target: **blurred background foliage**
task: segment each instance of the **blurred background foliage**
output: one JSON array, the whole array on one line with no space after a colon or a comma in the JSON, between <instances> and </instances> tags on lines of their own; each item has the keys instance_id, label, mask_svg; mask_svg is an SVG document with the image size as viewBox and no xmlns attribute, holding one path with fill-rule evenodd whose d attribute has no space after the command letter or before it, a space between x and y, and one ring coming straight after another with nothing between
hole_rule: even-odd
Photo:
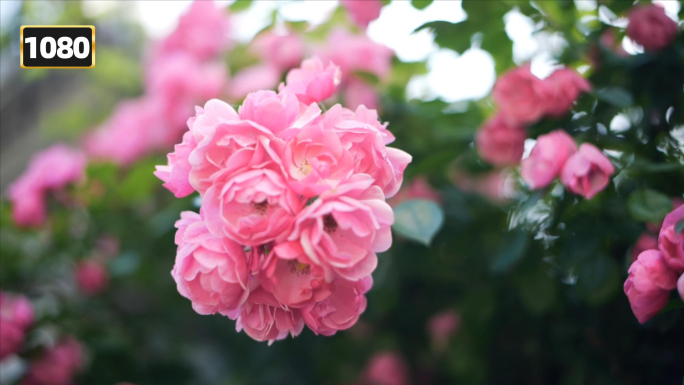
<instances>
[{"instance_id":1,"label":"blurred background foliage","mask_svg":"<svg viewBox=\"0 0 684 385\"><path fill-rule=\"evenodd\" d=\"M620 20L632 5L630 1L602 0L587 8L572 1L461 1L467 18L461 22L431 21L418 28L432 32L437 46L460 53L477 46L492 55L497 75L516 65L505 19L514 9L534 22L535 34L551 34L563 42L554 59L585 74L594 87L565 118L543 120L528 128L530 138L562 126L581 142L591 142L608 151L618 170L608 189L590 201L566 193L558 184L533 193L525 189L515 170L496 170L480 161L472 144L476 130L495 110L489 98L458 101L406 99L406 87L413 76L428 72L425 62L392 61L392 77L387 82L358 74L381 90L381 117L397 138L395 146L412 154L415 160L406 171L407 181L424 175L441 193L444 224L428 246L396 234L393 247L380 257L368 308L355 328L331 337L315 337L311 332L267 346L233 330L233 323L221 316L198 316L177 292L170 275L175 253L173 224L181 210L197 210L194 198L175 199L152 174L153 165L165 163L161 153L122 169L110 164L90 164L85 184L71 188L72 202L51 204L49 227L32 232L12 226L9 204L3 200L0 238L2 290L24 293L34 300L41 318L28 342L27 357L57 330L77 336L87 348L87 368L78 380L82 384L112 384L123 381L144 384L355 384L367 360L376 352L391 350L406 358L412 383L639 384L679 384L684 378L684 311L673 295L671 308L643 326L638 324L621 289L634 244L650 223L658 223L672 208L671 199L684 193L684 33L675 44L661 53L620 56L598 41L609 28L621 38ZM17 100L30 101L2 120L3 143L16 137L13 130L35 128L40 134L34 146L56 140L73 141L106 118L119 100L140 94L145 36L140 26L115 10L95 18L85 17L80 1L49 2L24 1L16 18L4 20L0 42L3 64L15 60L20 24L95 24L97 29L97 66L89 71L32 70L3 72L3 116ZM119 239L120 251L106 263L112 280L106 292L90 298L77 291L71 272L75 263L92 255L103 235ZM445 349L433 349L425 324L435 313L450 309L458 311L462 324ZM292 30L301 32L312 41L322 41L336 24L351 26L343 9L339 7L326 22L311 29L303 22L285 22ZM461 181L482 178L493 172L502 173L507 186L504 196L493 197L465 187ZM224 58L233 74L257 61L242 43ZM229 12L240 13L254 5L247 0L231 4ZM25 99L44 87L52 92L48 99ZM410 2L418 10L430 6L431 0ZM6 366L3 383L13 382ZM3 187L12 179L3 174ZM54 13L60 18L43 22Z\"/></svg>"}]
</instances>

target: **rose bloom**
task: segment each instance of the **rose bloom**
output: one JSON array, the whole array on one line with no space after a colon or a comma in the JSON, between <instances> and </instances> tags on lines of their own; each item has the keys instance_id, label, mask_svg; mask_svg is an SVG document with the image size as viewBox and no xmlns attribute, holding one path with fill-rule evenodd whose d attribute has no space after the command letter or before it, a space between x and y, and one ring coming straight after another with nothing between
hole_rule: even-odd
<instances>
[{"instance_id":1,"label":"rose bloom","mask_svg":"<svg viewBox=\"0 0 684 385\"><path fill-rule=\"evenodd\" d=\"M341 76L340 68L331 62L326 67L318 57L314 57L303 62L300 68L296 68L290 71L287 75L285 84L280 85L279 90L282 94L285 92L295 94L299 101L308 105L315 102L320 102L331 97L336 91L341 81Z\"/></svg>"},{"instance_id":2,"label":"rose bloom","mask_svg":"<svg viewBox=\"0 0 684 385\"><path fill-rule=\"evenodd\" d=\"M684 220L684 205L683 204L666 216L660 231L658 242L658 246L665 260L671 268L681 273L684 273L684 231L677 232L677 224Z\"/></svg>"},{"instance_id":3,"label":"rose bloom","mask_svg":"<svg viewBox=\"0 0 684 385\"><path fill-rule=\"evenodd\" d=\"M230 21L224 8L217 7L213 1L193 1L188 11L180 17L177 28L167 37L161 41L155 49L155 56L161 56L179 51L190 53L199 59L206 59L216 55L222 50L229 48L231 44L228 34L230 30Z\"/></svg>"},{"instance_id":4,"label":"rose bloom","mask_svg":"<svg viewBox=\"0 0 684 385\"><path fill-rule=\"evenodd\" d=\"M475 139L476 147L481 158L491 164L499 166L514 165L519 163L522 157L524 150L524 142L526 138L526 132L523 127L515 125L510 125L500 113L485 123L478 131Z\"/></svg>"},{"instance_id":5,"label":"rose bloom","mask_svg":"<svg viewBox=\"0 0 684 385\"><path fill-rule=\"evenodd\" d=\"M403 358L396 353L387 351L385 352L376 353L367 364L362 376L361 383L371 385L409 385L409 378L407 366Z\"/></svg>"},{"instance_id":6,"label":"rose bloom","mask_svg":"<svg viewBox=\"0 0 684 385\"><path fill-rule=\"evenodd\" d=\"M61 189L70 183L78 181L83 178L86 165L86 158L80 151L74 150L62 144L56 144L33 156L25 172L9 186L8 196L13 205L13 219L16 224L22 226L37 226L45 222L47 216L45 198L47 192Z\"/></svg>"},{"instance_id":7,"label":"rose bloom","mask_svg":"<svg viewBox=\"0 0 684 385\"><path fill-rule=\"evenodd\" d=\"M243 120L249 120L266 128L276 135L289 128L297 121L299 114L299 101L295 95L287 92L277 94L273 91L259 91L249 94L240 107L238 111L239 117Z\"/></svg>"},{"instance_id":8,"label":"rose bloom","mask_svg":"<svg viewBox=\"0 0 684 385\"><path fill-rule=\"evenodd\" d=\"M372 85L368 84L362 80L352 77L348 82L344 90L344 101L347 108L354 109L360 106L363 106L370 109L378 109L379 105L379 97L376 90Z\"/></svg>"},{"instance_id":9,"label":"rose bloom","mask_svg":"<svg viewBox=\"0 0 684 385\"><path fill-rule=\"evenodd\" d=\"M365 35L355 35L342 28L337 28L330 33L326 43L318 49L319 55L324 63L332 62L340 67L344 79L348 79L352 75L354 71L360 71L372 73L382 80L389 76L391 69L391 62L394 54L392 50L385 46L374 42Z\"/></svg>"},{"instance_id":10,"label":"rose bloom","mask_svg":"<svg viewBox=\"0 0 684 385\"><path fill-rule=\"evenodd\" d=\"M492 97L498 106L502 116L510 125L519 124L527 124L535 122L540 119L547 109L548 98L549 94L548 86L540 79L531 73L529 64L508 71L501 76L495 83L492 93Z\"/></svg>"},{"instance_id":11,"label":"rose bloom","mask_svg":"<svg viewBox=\"0 0 684 385\"><path fill-rule=\"evenodd\" d=\"M675 271L669 268L662 255L658 250L649 250L640 254L637 260L629 267L629 276L624 284L624 292L628 297L633 312L639 322L643 324L649 320L665 307L668 301L670 291L676 288L677 283L677 275Z\"/></svg>"},{"instance_id":12,"label":"rose bloom","mask_svg":"<svg viewBox=\"0 0 684 385\"><path fill-rule=\"evenodd\" d=\"M300 334L304 327L304 323L298 309L286 309L280 305L273 295L261 288L258 288L251 292L244 308L237 317L236 327L238 332L242 330L253 339L259 341L268 341L270 346L274 341L285 339L288 334L294 337Z\"/></svg>"},{"instance_id":13,"label":"rose bloom","mask_svg":"<svg viewBox=\"0 0 684 385\"><path fill-rule=\"evenodd\" d=\"M658 238L650 233L648 232L643 232L637 240L631 251L631 262L636 261L639 255L643 252L647 250L658 249Z\"/></svg>"},{"instance_id":14,"label":"rose bloom","mask_svg":"<svg viewBox=\"0 0 684 385\"><path fill-rule=\"evenodd\" d=\"M563 166L569 157L577 151L577 147L572 137L562 130L558 129L548 134L539 136L536 144L527 158L522 160L521 165L521 177L531 189L538 189L548 186L553 180L559 176Z\"/></svg>"},{"instance_id":15,"label":"rose bloom","mask_svg":"<svg viewBox=\"0 0 684 385\"><path fill-rule=\"evenodd\" d=\"M106 289L109 283L109 274L105 266L97 260L92 259L81 262L77 266L75 272L76 281L81 290L85 293L92 296L96 295Z\"/></svg>"},{"instance_id":16,"label":"rose bloom","mask_svg":"<svg viewBox=\"0 0 684 385\"><path fill-rule=\"evenodd\" d=\"M44 354L29 364L28 372L22 381L22 385L71 385L76 374L82 370L83 362L83 355L82 348L79 342L72 337L68 337L53 347L49 348Z\"/></svg>"},{"instance_id":17,"label":"rose bloom","mask_svg":"<svg viewBox=\"0 0 684 385\"><path fill-rule=\"evenodd\" d=\"M366 29L369 23L379 17L382 6L383 6L382 1L378 0L341 0L340 2L346 9L353 22L361 28Z\"/></svg>"},{"instance_id":18,"label":"rose bloom","mask_svg":"<svg viewBox=\"0 0 684 385\"><path fill-rule=\"evenodd\" d=\"M18 353L23 344L26 331L31 327L34 321L34 314L33 307L29 301L23 296L0 292L0 360L12 354Z\"/></svg>"},{"instance_id":19,"label":"rose bloom","mask_svg":"<svg viewBox=\"0 0 684 385\"><path fill-rule=\"evenodd\" d=\"M626 30L627 36L637 43L643 46L646 51L658 51L670 45L675 39L678 33L679 29L676 22L667 16L663 8L654 4L647 4L649 5L635 6L628 15L629 23Z\"/></svg>"},{"instance_id":20,"label":"rose bloom","mask_svg":"<svg viewBox=\"0 0 684 385\"><path fill-rule=\"evenodd\" d=\"M555 71L543 81L547 87L550 96L546 102L546 113L552 116L561 116L569 112L572 106L582 92L590 92L592 88L589 82L572 69L564 68Z\"/></svg>"},{"instance_id":21,"label":"rose bloom","mask_svg":"<svg viewBox=\"0 0 684 385\"><path fill-rule=\"evenodd\" d=\"M568 190L589 199L593 197L607 186L610 180L610 176L614 173L614 167L611 162L598 148L589 143L585 143L580 146L579 151L572 155L566 162L561 172L561 180Z\"/></svg>"},{"instance_id":22,"label":"rose bloom","mask_svg":"<svg viewBox=\"0 0 684 385\"><path fill-rule=\"evenodd\" d=\"M172 192L176 197L181 198L189 195L195 191L189 181L189 175L191 167L188 160L191 151L198 146L190 130L183 135L183 142L174 146L174 152L167 155L168 165L158 166L153 174L166 183L162 185Z\"/></svg>"},{"instance_id":23,"label":"rose bloom","mask_svg":"<svg viewBox=\"0 0 684 385\"><path fill-rule=\"evenodd\" d=\"M193 308L197 313L205 315L220 312L227 315L239 309L245 302L250 292L249 271L254 268L253 264L258 262L252 254L248 254L240 245L226 238L220 238L213 235L209 232L200 214L187 211L181 214L181 219L176 222L177 232L174 240L178 246L176 261L171 274L177 285L179 293L190 300Z\"/></svg>"},{"instance_id":24,"label":"rose bloom","mask_svg":"<svg viewBox=\"0 0 684 385\"><path fill-rule=\"evenodd\" d=\"M255 92L259 90L264 90L275 89L280 81L281 77L280 70L269 63L262 63L243 69L230 79L227 92L231 101L239 101L251 92Z\"/></svg>"},{"instance_id":25,"label":"rose bloom","mask_svg":"<svg viewBox=\"0 0 684 385\"><path fill-rule=\"evenodd\" d=\"M284 71L297 66L301 62L304 55L305 46L302 38L299 34L291 33L282 36L271 31L262 33L255 37L250 46L250 50L263 60L281 71Z\"/></svg>"},{"instance_id":26,"label":"rose bloom","mask_svg":"<svg viewBox=\"0 0 684 385\"><path fill-rule=\"evenodd\" d=\"M460 329L461 323L461 319L458 313L453 310L447 310L436 314L429 319L427 326L428 331L433 347L437 350L444 350L448 345L449 339Z\"/></svg>"},{"instance_id":27,"label":"rose bloom","mask_svg":"<svg viewBox=\"0 0 684 385\"><path fill-rule=\"evenodd\" d=\"M285 242L275 246L276 253L282 258L294 260L306 265L314 265L313 269L322 269L326 281L331 282L337 276L353 281L357 281L370 274L377 265L377 252L386 251L391 245L392 239L390 227L394 219L392 209L384 200L384 196L380 187L372 186L373 180L366 175L361 174L353 177L347 182L330 191L324 193L297 215L294 229Z\"/></svg>"}]
</instances>

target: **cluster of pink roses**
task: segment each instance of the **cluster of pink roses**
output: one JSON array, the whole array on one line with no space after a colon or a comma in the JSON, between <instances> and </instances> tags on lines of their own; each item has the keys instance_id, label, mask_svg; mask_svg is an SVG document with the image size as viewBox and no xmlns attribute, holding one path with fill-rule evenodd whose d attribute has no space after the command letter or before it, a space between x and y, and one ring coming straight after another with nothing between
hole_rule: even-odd
<instances>
[{"instance_id":1,"label":"cluster of pink roses","mask_svg":"<svg viewBox=\"0 0 684 385\"><path fill-rule=\"evenodd\" d=\"M624 284L624 292L628 296L632 310L640 323L645 323L666 306L671 290L677 289L680 295L684 301L684 234L682 230L684 219L684 204L666 216L663 222L658 239L657 248L641 252L629 268L629 276Z\"/></svg>"},{"instance_id":2,"label":"cluster of pink roses","mask_svg":"<svg viewBox=\"0 0 684 385\"><path fill-rule=\"evenodd\" d=\"M23 344L26 331L34 324L34 314L33 307L29 301L25 297L4 292L0 292L0 361L8 356L19 352Z\"/></svg>"},{"instance_id":3,"label":"cluster of pink roses","mask_svg":"<svg viewBox=\"0 0 684 385\"><path fill-rule=\"evenodd\" d=\"M83 356L83 349L80 343L74 337L65 337L55 345L49 348L36 359L31 361L27 373L20 384L25 385L69 385L73 383L74 378L83 368L84 361Z\"/></svg>"},{"instance_id":4,"label":"cluster of pink roses","mask_svg":"<svg viewBox=\"0 0 684 385\"><path fill-rule=\"evenodd\" d=\"M384 199L395 195L401 186L404 169L412 159L406 152L386 146L395 138L378 119L377 113L362 106L353 111L337 105L323 113L317 103L333 95L340 82L339 68L314 57L289 73L279 92L261 91L249 94L237 112L229 104L212 99L188 121L189 130L168 158L168 166L158 166L156 174L178 198L198 191L202 199L200 213L184 212L176 224L178 251L172 274L182 295L190 299L195 310L201 314L223 314L237 321L237 328L257 340L270 342L300 333L305 324L317 334L329 335L352 326L366 307L365 293L373 286L371 275L377 264L376 253L388 250L392 241L390 226L393 222L393 211Z\"/></svg>"},{"instance_id":5,"label":"cluster of pink roses","mask_svg":"<svg viewBox=\"0 0 684 385\"><path fill-rule=\"evenodd\" d=\"M188 12L180 18L179 25L173 33L153 47L151 56L147 60L145 76L145 93L141 97L121 102L110 118L85 138L83 145L89 156L122 164L129 164L152 151L169 148L181 137L186 117L192 113L192 108L196 103L218 96L224 91L228 77L227 71L218 55L230 47L229 32L230 24L225 10L218 7L211 1L195 1Z\"/></svg>"},{"instance_id":6,"label":"cluster of pink roses","mask_svg":"<svg viewBox=\"0 0 684 385\"><path fill-rule=\"evenodd\" d=\"M589 92L592 86L574 71L566 68L557 70L548 77L542 80L531 73L530 66L526 65L512 70L502 76L495 84L492 95L499 108L498 114L488 121L477 133L476 143L479 154L485 160L497 166L514 165L520 163L524 150L524 143L527 137L525 125L533 123L545 116L558 117L567 113L582 92ZM560 177L562 183L572 192L590 199L606 187L614 170L612 163L601 151L592 144L584 143L578 149L572 138L564 131L559 129L548 134L539 136L530 156L522 160L521 169L522 178L530 188L535 189L546 187L555 179Z\"/></svg>"}]
</instances>

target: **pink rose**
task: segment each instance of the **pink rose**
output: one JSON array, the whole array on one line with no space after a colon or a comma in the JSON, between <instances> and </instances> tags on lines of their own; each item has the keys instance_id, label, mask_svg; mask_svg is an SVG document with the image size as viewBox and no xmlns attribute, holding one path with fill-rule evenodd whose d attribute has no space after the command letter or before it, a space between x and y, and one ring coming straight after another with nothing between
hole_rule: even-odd
<instances>
[{"instance_id":1,"label":"pink rose","mask_svg":"<svg viewBox=\"0 0 684 385\"><path fill-rule=\"evenodd\" d=\"M608 184L611 176L614 172L614 167L611 162L598 148L589 143L585 143L580 146L579 151L570 156L563 167L561 174L561 181L569 191L584 197L590 199L605 188Z\"/></svg>"},{"instance_id":2,"label":"pink rose","mask_svg":"<svg viewBox=\"0 0 684 385\"><path fill-rule=\"evenodd\" d=\"M230 40L228 35L230 28L230 22L225 9L218 8L214 2L202 0L203 1L194 1L187 12L181 16L177 27L172 34L161 41L154 54L160 56L181 51L190 53L199 59L206 59L216 55L222 50L230 47Z\"/></svg>"},{"instance_id":3,"label":"pink rose","mask_svg":"<svg viewBox=\"0 0 684 385\"><path fill-rule=\"evenodd\" d=\"M109 274L105 266L104 266L98 261L92 259L80 262L76 268L75 274L76 280L81 290L87 294L93 296L98 294L104 290L109 285Z\"/></svg>"},{"instance_id":4,"label":"pink rose","mask_svg":"<svg viewBox=\"0 0 684 385\"><path fill-rule=\"evenodd\" d=\"M341 3L346 9L354 23L363 29L367 28L369 23L379 17L382 6L383 6L382 1L378 0L341 0Z\"/></svg>"},{"instance_id":5,"label":"pink rose","mask_svg":"<svg viewBox=\"0 0 684 385\"><path fill-rule=\"evenodd\" d=\"M527 124L535 122L544 114L547 108L548 98L549 93L547 85L540 79L531 73L529 64L508 71L501 76L495 84L492 93L492 97L497 104L504 118L510 125L521 124Z\"/></svg>"},{"instance_id":6,"label":"pink rose","mask_svg":"<svg viewBox=\"0 0 684 385\"><path fill-rule=\"evenodd\" d=\"M176 222L177 231L176 236L176 242L178 249L175 263L172 274L180 294L190 300L193 308L197 313L205 315L218 313L228 314L239 309L245 302L250 291L249 271L255 261L252 255L248 255L240 245L226 238L220 238L213 235L209 232L200 214L187 211L181 214L181 219Z\"/></svg>"},{"instance_id":7,"label":"pink rose","mask_svg":"<svg viewBox=\"0 0 684 385\"><path fill-rule=\"evenodd\" d=\"M372 273L377 265L377 252L384 252L391 246L392 238L390 227L394 219L392 209L384 200L384 196L380 187L372 186L373 180L366 175L356 175L346 183L339 186L335 190L323 193L297 216L294 230L286 242L275 246L275 252L279 257L322 268L327 282L332 282L336 275L351 281L357 281Z\"/></svg>"},{"instance_id":8,"label":"pink rose","mask_svg":"<svg viewBox=\"0 0 684 385\"><path fill-rule=\"evenodd\" d=\"M564 165L568 158L577 151L577 147L572 137L562 130L558 129L548 134L539 136L536 145L532 150L529 157L521 161L521 177L531 189L538 189L548 186L553 180L559 176Z\"/></svg>"},{"instance_id":9,"label":"pink rose","mask_svg":"<svg viewBox=\"0 0 684 385\"><path fill-rule=\"evenodd\" d=\"M193 193L194 189L190 183L189 178L191 167L188 159L190 154L197 146L194 136L189 131L184 134L182 143L174 145L174 152L167 154L168 164L163 166L157 166L154 175L166 183L162 185L173 193L176 197L181 198L189 195Z\"/></svg>"},{"instance_id":10,"label":"pink rose","mask_svg":"<svg viewBox=\"0 0 684 385\"><path fill-rule=\"evenodd\" d=\"M382 352L376 354L371 358L364 371L362 378L362 383L372 385L409 385L409 378L407 366L403 358L394 352Z\"/></svg>"},{"instance_id":11,"label":"pink rose","mask_svg":"<svg viewBox=\"0 0 684 385\"><path fill-rule=\"evenodd\" d=\"M284 171L290 186L294 191L307 197L314 197L329 189L334 188L349 177L353 171L353 159L342 144L337 134L333 131L316 124L308 126L302 129L297 137L289 140L282 153L282 162Z\"/></svg>"},{"instance_id":12,"label":"pink rose","mask_svg":"<svg viewBox=\"0 0 684 385\"><path fill-rule=\"evenodd\" d=\"M297 121L299 114L299 102L296 96L290 93L285 93L277 94L273 91L259 91L249 94L240 107L238 111L240 119L254 122L268 129L276 135L290 127Z\"/></svg>"},{"instance_id":13,"label":"pink rose","mask_svg":"<svg viewBox=\"0 0 684 385\"><path fill-rule=\"evenodd\" d=\"M448 345L450 338L460 329L461 323L460 315L455 310L447 310L434 315L428 322L427 327L433 347L437 350L444 350Z\"/></svg>"},{"instance_id":14,"label":"pink rose","mask_svg":"<svg viewBox=\"0 0 684 385\"><path fill-rule=\"evenodd\" d=\"M0 361L8 356L19 352L23 344L26 331L31 327L34 322L34 313L32 305L25 297L18 295L14 295L0 292Z\"/></svg>"},{"instance_id":15,"label":"pink rose","mask_svg":"<svg viewBox=\"0 0 684 385\"><path fill-rule=\"evenodd\" d=\"M204 211L207 228L216 236L227 237L243 245L256 246L275 240L284 240L287 236L296 216L306 202L288 187L287 183L279 173L268 169L254 169L233 175L229 173L216 177L213 184L206 192L203 198L202 207Z\"/></svg>"},{"instance_id":16,"label":"pink rose","mask_svg":"<svg viewBox=\"0 0 684 385\"><path fill-rule=\"evenodd\" d=\"M682 274L678 280L677 282L677 286L678 292L683 301L684 299L684 274Z\"/></svg>"},{"instance_id":17,"label":"pink rose","mask_svg":"<svg viewBox=\"0 0 684 385\"><path fill-rule=\"evenodd\" d=\"M590 92L592 88L589 82L572 69L565 68L554 71L550 76L543 80L547 87L550 96L546 102L546 113L552 116L558 117L567 113L578 98L582 92Z\"/></svg>"},{"instance_id":18,"label":"pink rose","mask_svg":"<svg viewBox=\"0 0 684 385\"><path fill-rule=\"evenodd\" d=\"M331 293L333 289L333 285L325 281L322 270L299 262L295 260L285 259L280 257L273 251L264 262L263 269L260 274L260 282L263 288L274 295L275 299L280 303L289 307L300 308L311 302L315 303L326 299Z\"/></svg>"},{"instance_id":19,"label":"pink rose","mask_svg":"<svg viewBox=\"0 0 684 385\"><path fill-rule=\"evenodd\" d=\"M668 17L662 7L654 4L635 6L628 15L629 23L626 30L627 36L637 43L643 46L646 51L658 51L670 45L675 39L678 33L678 27L676 22Z\"/></svg>"},{"instance_id":20,"label":"pink rose","mask_svg":"<svg viewBox=\"0 0 684 385\"><path fill-rule=\"evenodd\" d=\"M658 248L658 238L650 233L644 231L637 240L631 251L631 262L636 261L639 255L643 252L647 250L652 250Z\"/></svg>"},{"instance_id":21,"label":"pink rose","mask_svg":"<svg viewBox=\"0 0 684 385\"><path fill-rule=\"evenodd\" d=\"M379 105L379 98L377 92L374 87L361 80L352 77L345 88L344 93L344 101L347 108L354 109L360 106L364 106L370 109L378 109Z\"/></svg>"},{"instance_id":22,"label":"pink rose","mask_svg":"<svg viewBox=\"0 0 684 385\"><path fill-rule=\"evenodd\" d=\"M47 215L46 210L45 196L48 192L63 189L66 185L83 179L86 163L86 158L80 151L74 150L62 144L56 144L44 150L33 156L25 172L9 186L8 196L13 205L13 218L16 224L22 226L35 226L44 223Z\"/></svg>"},{"instance_id":23,"label":"pink rose","mask_svg":"<svg viewBox=\"0 0 684 385\"><path fill-rule=\"evenodd\" d=\"M649 320L666 306L669 296L669 292L677 287L677 274L669 268L662 255L658 250L648 250L639 255L637 261L632 264L629 269L629 276L625 282L624 287L624 292L628 297L633 312L639 322L643 324Z\"/></svg>"},{"instance_id":24,"label":"pink rose","mask_svg":"<svg viewBox=\"0 0 684 385\"><path fill-rule=\"evenodd\" d=\"M377 119L377 112L360 106L355 113L336 105L325 114L320 123L327 130L334 131L339 138L342 145L352 157L354 173L360 173L370 175L374 180L374 184L382 188L386 198L390 198L398 192L403 180L403 172L413 158L405 152L384 145L394 140L394 136L386 129L386 125L380 124Z\"/></svg>"},{"instance_id":25,"label":"pink rose","mask_svg":"<svg viewBox=\"0 0 684 385\"><path fill-rule=\"evenodd\" d=\"M238 101L243 98L249 93L262 90L276 89L281 78L280 72L277 68L270 64L266 63L257 65L243 69L231 78L228 89L228 94L231 100Z\"/></svg>"},{"instance_id":26,"label":"pink rose","mask_svg":"<svg viewBox=\"0 0 684 385\"><path fill-rule=\"evenodd\" d=\"M441 205L442 201L442 198L439 192L432 187L425 176L419 176L414 179L406 186L399 191L395 196L388 200L388 204L393 207L394 207L407 200L416 199L423 199L430 200Z\"/></svg>"},{"instance_id":27,"label":"pink rose","mask_svg":"<svg viewBox=\"0 0 684 385\"><path fill-rule=\"evenodd\" d=\"M269 345L276 340L280 340L286 338L289 333L293 337L300 334L304 327L304 323L298 309L288 309L280 305L271 294L260 288L251 293L244 308L237 318L237 331L243 330L252 338L258 341L269 341Z\"/></svg>"},{"instance_id":28,"label":"pink rose","mask_svg":"<svg viewBox=\"0 0 684 385\"><path fill-rule=\"evenodd\" d=\"M318 57L314 57L303 61L301 67L293 69L287 74L285 85L281 84L278 90L282 93L285 92L295 94L301 103L309 104L322 101L329 98L335 93L341 81L341 73L339 68L331 62L326 68Z\"/></svg>"},{"instance_id":29,"label":"pink rose","mask_svg":"<svg viewBox=\"0 0 684 385\"><path fill-rule=\"evenodd\" d=\"M83 145L87 154L92 158L109 161L123 165L128 165L153 151L170 146L180 137L180 130L169 129L169 125L164 113L164 105L162 100L152 97L144 97L139 99L123 101L116 108L112 115L99 127L86 136Z\"/></svg>"},{"instance_id":30,"label":"pink rose","mask_svg":"<svg viewBox=\"0 0 684 385\"><path fill-rule=\"evenodd\" d=\"M524 150L524 142L526 138L526 131L522 126L508 124L500 113L487 122L479 130L476 135L475 141L478 152L483 160L498 166L513 165L518 164L522 157Z\"/></svg>"},{"instance_id":31,"label":"pink rose","mask_svg":"<svg viewBox=\"0 0 684 385\"><path fill-rule=\"evenodd\" d=\"M372 73L381 79L385 79L389 76L391 69L391 62L394 55L393 51L384 45L376 43L365 35L355 35L342 28L337 28L330 33L326 44L319 49L319 55L324 63L329 62L334 63L340 67L344 79L348 79L356 71L360 71Z\"/></svg>"},{"instance_id":32,"label":"pink rose","mask_svg":"<svg viewBox=\"0 0 684 385\"><path fill-rule=\"evenodd\" d=\"M75 375L82 370L83 362L83 354L81 344L70 336L53 347L49 348L45 353L36 360L31 362L27 374L23 380L21 385L67 385L72 384Z\"/></svg>"},{"instance_id":33,"label":"pink rose","mask_svg":"<svg viewBox=\"0 0 684 385\"><path fill-rule=\"evenodd\" d=\"M677 232L676 228L678 223L684 220L684 204L667 215L663 222L659 236L658 243L658 247L662 253L665 260L671 268L681 273L684 273L684 231Z\"/></svg>"},{"instance_id":34,"label":"pink rose","mask_svg":"<svg viewBox=\"0 0 684 385\"><path fill-rule=\"evenodd\" d=\"M145 82L147 93L161 102L162 106L162 114L159 118L169 121L164 129L168 138L163 144L169 145L176 142L185 126L188 116L192 114L193 108L197 103L203 103L210 99L220 96L226 86L228 78L225 65L220 62L202 62L195 57L183 52L178 52L157 58L148 64Z\"/></svg>"},{"instance_id":35,"label":"pink rose","mask_svg":"<svg viewBox=\"0 0 684 385\"><path fill-rule=\"evenodd\" d=\"M303 39L300 35L291 33L286 35L281 35L271 32L266 32L257 36L252 42L249 49L262 59L282 72L297 66L302 60L305 48Z\"/></svg>"},{"instance_id":36,"label":"pink rose","mask_svg":"<svg viewBox=\"0 0 684 385\"><path fill-rule=\"evenodd\" d=\"M339 330L345 330L351 327L358 321L360 314L365 311L367 303L365 293L369 291L373 283L372 277L369 275L355 282L352 282L338 278L333 283L334 291L326 298L318 302L312 303L301 309L302 316L306 324L314 333L329 336L333 335Z\"/></svg>"}]
</instances>

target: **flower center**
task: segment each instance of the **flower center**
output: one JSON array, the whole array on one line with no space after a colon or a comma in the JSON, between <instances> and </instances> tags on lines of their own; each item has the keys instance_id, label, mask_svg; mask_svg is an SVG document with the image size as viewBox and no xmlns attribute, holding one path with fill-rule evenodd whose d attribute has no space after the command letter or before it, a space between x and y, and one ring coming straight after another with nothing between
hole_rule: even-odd
<instances>
[{"instance_id":1,"label":"flower center","mask_svg":"<svg viewBox=\"0 0 684 385\"><path fill-rule=\"evenodd\" d=\"M301 164L298 170L301 174L305 176L309 174L311 171L311 167L308 161L309 160L304 159L303 164Z\"/></svg>"},{"instance_id":2,"label":"flower center","mask_svg":"<svg viewBox=\"0 0 684 385\"><path fill-rule=\"evenodd\" d=\"M336 231L338 227L337 223L331 214L326 214L323 219L324 229L327 233L332 233Z\"/></svg>"},{"instance_id":3,"label":"flower center","mask_svg":"<svg viewBox=\"0 0 684 385\"><path fill-rule=\"evenodd\" d=\"M288 263L291 273L299 275L302 274L306 275L310 274L310 265L301 263L295 260L288 261Z\"/></svg>"},{"instance_id":4,"label":"flower center","mask_svg":"<svg viewBox=\"0 0 684 385\"><path fill-rule=\"evenodd\" d=\"M254 210L257 214L264 215L266 215L268 210L268 203L267 201L263 201L263 202L253 204Z\"/></svg>"}]
</instances>

